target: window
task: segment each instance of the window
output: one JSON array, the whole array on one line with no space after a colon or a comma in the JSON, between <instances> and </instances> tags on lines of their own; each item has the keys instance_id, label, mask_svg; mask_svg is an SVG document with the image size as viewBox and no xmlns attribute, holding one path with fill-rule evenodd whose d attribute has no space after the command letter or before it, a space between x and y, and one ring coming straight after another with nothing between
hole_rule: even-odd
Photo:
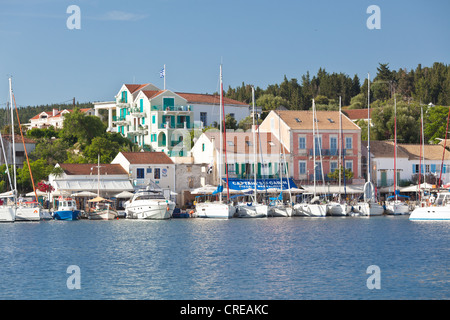
<instances>
[{"instance_id":1,"label":"window","mask_svg":"<svg viewBox=\"0 0 450 320\"><path fill-rule=\"evenodd\" d=\"M234 145L233 141L227 141L227 144L232 147L233 145L234 147Z\"/></svg>"},{"instance_id":2,"label":"window","mask_svg":"<svg viewBox=\"0 0 450 320\"><path fill-rule=\"evenodd\" d=\"M136 175L137 179L144 179L145 174L144 172L144 168L137 168Z\"/></svg>"},{"instance_id":3,"label":"window","mask_svg":"<svg viewBox=\"0 0 450 320\"><path fill-rule=\"evenodd\" d=\"M206 151L205 150L205 145L203 142L202 147L202 152Z\"/></svg>"},{"instance_id":4,"label":"window","mask_svg":"<svg viewBox=\"0 0 450 320\"><path fill-rule=\"evenodd\" d=\"M306 149L306 137L299 137L299 149Z\"/></svg>"},{"instance_id":5,"label":"window","mask_svg":"<svg viewBox=\"0 0 450 320\"><path fill-rule=\"evenodd\" d=\"M164 97L163 100L163 109L166 110L166 108L171 107L175 106L174 105L174 98L172 98Z\"/></svg>"},{"instance_id":6,"label":"window","mask_svg":"<svg viewBox=\"0 0 450 320\"><path fill-rule=\"evenodd\" d=\"M353 161L345 161L345 167L346 171L348 169L353 172Z\"/></svg>"},{"instance_id":7,"label":"window","mask_svg":"<svg viewBox=\"0 0 450 320\"><path fill-rule=\"evenodd\" d=\"M330 151L332 155L336 155L337 153L337 137L332 137L334 136L330 137Z\"/></svg>"},{"instance_id":8,"label":"window","mask_svg":"<svg viewBox=\"0 0 450 320\"><path fill-rule=\"evenodd\" d=\"M299 118L295 118L295 119L297 123L301 123L302 122Z\"/></svg>"},{"instance_id":9,"label":"window","mask_svg":"<svg viewBox=\"0 0 450 320\"><path fill-rule=\"evenodd\" d=\"M205 112L200 112L200 121L202 122L204 127L206 127L208 125L207 122L207 113Z\"/></svg>"},{"instance_id":10,"label":"window","mask_svg":"<svg viewBox=\"0 0 450 320\"><path fill-rule=\"evenodd\" d=\"M160 179L160 168L155 168L154 171L154 179Z\"/></svg>"},{"instance_id":11,"label":"window","mask_svg":"<svg viewBox=\"0 0 450 320\"><path fill-rule=\"evenodd\" d=\"M333 161L331 162L330 163L330 171L331 173L338 169L338 165L337 162Z\"/></svg>"},{"instance_id":12,"label":"window","mask_svg":"<svg viewBox=\"0 0 450 320\"><path fill-rule=\"evenodd\" d=\"M352 137L346 137L345 140L345 149L352 149Z\"/></svg>"},{"instance_id":13,"label":"window","mask_svg":"<svg viewBox=\"0 0 450 320\"><path fill-rule=\"evenodd\" d=\"M306 174L306 162L304 161L299 161L299 175L303 175Z\"/></svg>"},{"instance_id":14,"label":"window","mask_svg":"<svg viewBox=\"0 0 450 320\"><path fill-rule=\"evenodd\" d=\"M252 142L248 140L244 142L248 145L246 146L252 146Z\"/></svg>"}]
</instances>

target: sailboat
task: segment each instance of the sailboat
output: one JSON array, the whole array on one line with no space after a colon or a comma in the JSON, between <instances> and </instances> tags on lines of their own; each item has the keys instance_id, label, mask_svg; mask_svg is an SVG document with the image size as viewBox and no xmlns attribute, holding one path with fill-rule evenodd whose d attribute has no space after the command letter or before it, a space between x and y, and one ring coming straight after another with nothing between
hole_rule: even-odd
<instances>
[{"instance_id":1,"label":"sailboat","mask_svg":"<svg viewBox=\"0 0 450 320\"><path fill-rule=\"evenodd\" d=\"M89 212L88 219L93 220L110 220L117 219L118 215L117 211L112 208L111 203L112 201L100 197L100 154L98 154L98 163L97 167L98 169L97 180L98 178L97 185L97 197L88 201L95 204L94 210Z\"/></svg>"},{"instance_id":2,"label":"sailboat","mask_svg":"<svg viewBox=\"0 0 450 320\"><path fill-rule=\"evenodd\" d=\"M313 196L309 203L301 203L294 205L294 215L302 216L315 217L325 217L327 212L327 204L321 202L320 198L316 194L316 147L316 133L315 129L317 125L316 121L315 100L313 98L312 105L313 139L313 164L314 168L313 171L314 175L313 182L314 183ZM323 176L322 162L320 162L320 168ZM320 154L321 143L319 143L318 149Z\"/></svg>"},{"instance_id":3,"label":"sailboat","mask_svg":"<svg viewBox=\"0 0 450 320\"><path fill-rule=\"evenodd\" d=\"M0 206L0 222L14 222L16 217L17 205L17 177L16 173L15 150L14 127L14 116L12 106L12 80L10 76L9 81L9 89L11 108L11 126L12 136L13 168L13 179L14 183L11 182L8 166L5 153L3 152L10 184L12 189L11 191L3 194L2 198L7 199L7 203ZM12 197L12 202L8 200ZM2 147L3 151L5 149Z\"/></svg>"},{"instance_id":4,"label":"sailboat","mask_svg":"<svg viewBox=\"0 0 450 320\"><path fill-rule=\"evenodd\" d=\"M254 161L254 194L252 203L239 202L236 211L236 217L241 218L263 218L268 216L268 206L265 204L257 202L257 169L256 153L257 145L256 138L255 115L256 115L255 110L254 87L252 85L252 95L253 117L253 124L252 128L253 134L253 139Z\"/></svg>"},{"instance_id":5,"label":"sailboat","mask_svg":"<svg viewBox=\"0 0 450 320\"><path fill-rule=\"evenodd\" d=\"M399 200L399 193L397 189L397 133L396 110L396 101L395 90L394 93L394 196L388 197L388 201L386 202L386 206L385 210L386 214L393 215L400 215L409 213L409 208L408 204L403 201Z\"/></svg>"},{"instance_id":6,"label":"sailboat","mask_svg":"<svg viewBox=\"0 0 450 320\"><path fill-rule=\"evenodd\" d=\"M228 195L226 203L222 198L223 187L222 176L222 162L224 141L226 135L225 120L223 98L223 88L222 69L222 65L220 65L220 124L221 132L220 143L220 153L218 161L219 171L219 185L217 189L213 194L219 194L219 200L211 202L202 202L196 203L195 208L196 213L197 217L204 218L218 218L227 219L232 218L236 211L235 205L234 207L232 203L229 203L229 188L227 188ZM227 181L228 179L228 169L227 171ZM226 143L225 146L226 149ZM225 154L226 157L226 151Z\"/></svg>"},{"instance_id":7,"label":"sailboat","mask_svg":"<svg viewBox=\"0 0 450 320\"><path fill-rule=\"evenodd\" d=\"M286 162L284 156L284 149L282 145L281 132L281 117L278 112L278 136L280 147L279 166L280 188L280 192L278 196L269 198L270 201L269 206L268 215L272 217L292 217L294 210L292 206L291 193L290 196L290 200L288 204L283 203L283 170L286 174L287 181L289 185L289 177L287 171L287 167ZM290 187L288 184L288 190Z\"/></svg>"},{"instance_id":8,"label":"sailboat","mask_svg":"<svg viewBox=\"0 0 450 320\"><path fill-rule=\"evenodd\" d=\"M338 150L338 167L339 173L338 177L339 185L339 190L338 201L332 201L328 203L327 210L327 214L334 216L345 216L349 214L352 208L351 205L346 202L341 200L341 152L343 156L342 130L342 126L341 97L339 97L339 127ZM342 174L345 180L345 167Z\"/></svg>"},{"instance_id":9,"label":"sailboat","mask_svg":"<svg viewBox=\"0 0 450 320\"><path fill-rule=\"evenodd\" d=\"M438 193L434 205L431 205L427 202L422 202L422 197L420 189L419 190L419 193L421 201L420 206L415 208L411 213L409 217L409 221L450 221L450 192L447 191ZM424 147L423 122L423 111L421 108L421 126L422 144ZM441 164L441 168L443 168L443 163L444 157ZM419 175L419 188L420 188L420 173ZM421 163L418 168L422 168ZM449 111L449 119L450 117L450 109Z\"/></svg>"},{"instance_id":10,"label":"sailboat","mask_svg":"<svg viewBox=\"0 0 450 320\"><path fill-rule=\"evenodd\" d=\"M363 191L363 202L358 202L353 207L353 211L361 215L368 216L381 216L384 212L384 208L380 204L376 202L375 188L371 180L370 152L370 125L369 121L370 117L370 74L368 74L368 143L367 166L367 181L364 186Z\"/></svg>"}]
</instances>

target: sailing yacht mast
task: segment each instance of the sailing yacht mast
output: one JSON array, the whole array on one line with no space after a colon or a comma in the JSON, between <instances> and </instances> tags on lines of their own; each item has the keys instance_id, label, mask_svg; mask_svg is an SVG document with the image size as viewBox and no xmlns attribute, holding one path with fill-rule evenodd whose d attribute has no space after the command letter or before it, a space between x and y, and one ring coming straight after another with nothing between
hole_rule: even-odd
<instances>
[{"instance_id":1,"label":"sailing yacht mast","mask_svg":"<svg viewBox=\"0 0 450 320\"><path fill-rule=\"evenodd\" d=\"M15 143L14 123L13 102L12 83L12 79L13 78L9 77L10 97L11 117L11 129L12 137L11 135L12 143L12 148L13 168L13 179L14 183L13 188L14 188L13 192L14 196L14 206L16 206L17 190L16 160Z\"/></svg>"},{"instance_id":2,"label":"sailing yacht mast","mask_svg":"<svg viewBox=\"0 0 450 320\"><path fill-rule=\"evenodd\" d=\"M253 145L254 155L253 153L254 161L254 194L254 201L256 204L257 200L257 176L256 171L257 173L256 148L257 147L256 140L256 136L255 117L255 103L254 90L254 86L252 86L252 100L253 120L253 124L252 128L253 138Z\"/></svg>"},{"instance_id":3,"label":"sailing yacht mast","mask_svg":"<svg viewBox=\"0 0 450 320\"><path fill-rule=\"evenodd\" d=\"M221 125L219 127L219 132L220 136L219 141L220 141L219 164L218 163L219 171L219 186L220 190L219 195L219 201L222 202L222 190L221 190L223 186L222 181L222 166L223 146L223 138L221 130L222 131L223 127L222 122L223 124L222 117L222 65L220 65L220 89L219 87L220 92L220 96L219 117L219 121Z\"/></svg>"},{"instance_id":4,"label":"sailing yacht mast","mask_svg":"<svg viewBox=\"0 0 450 320\"><path fill-rule=\"evenodd\" d=\"M397 193L397 171L396 167L397 161L397 131L396 112L396 104L395 89L394 92L394 198L396 202L398 198Z\"/></svg>"},{"instance_id":5,"label":"sailing yacht mast","mask_svg":"<svg viewBox=\"0 0 450 320\"><path fill-rule=\"evenodd\" d=\"M370 182L371 182L371 178L370 161L370 73L368 73L368 141L368 148L367 167L367 181Z\"/></svg>"},{"instance_id":6,"label":"sailing yacht mast","mask_svg":"<svg viewBox=\"0 0 450 320\"><path fill-rule=\"evenodd\" d=\"M339 172L338 176L339 184L339 194L338 198L339 204L341 201L341 125L342 127L341 120L341 96L339 96L339 126L338 145L338 167ZM344 170L344 176L345 174L345 168Z\"/></svg>"}]
</instances>

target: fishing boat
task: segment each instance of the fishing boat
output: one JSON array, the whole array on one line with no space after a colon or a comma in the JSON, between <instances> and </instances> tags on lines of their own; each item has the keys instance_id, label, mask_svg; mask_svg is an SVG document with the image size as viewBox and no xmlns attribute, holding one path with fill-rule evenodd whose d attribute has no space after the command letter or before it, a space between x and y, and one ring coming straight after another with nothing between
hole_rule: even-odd
<instances>
[{"instance_id":1,"label":"fishing boat","mask_svg":"<svg viewBox=\"0 0 450 320\"><path fill-rule=\"evenodd\" d=\"M126 202L125 205L126 218L129 219L152 220L163 220L172 218L173 211L175 208L175 202L165 198L162 190L149 186L147 188L136 191L131 200Z\"/></svg>"},{"instance_id":2,"label":"fishing boat","mask_svg":"<svg viewBox=\"0 0 450 320\"><path fill-rule=\"evenodd\" d=\"M95 207L88 213L88 219L93 220L113 220L118 218L118 212L114 209L112 207L112 201L105 199L101 197L97 197L95 198L90 200L87 202L95 203Z\"/></svg>"},{"instance_id":3,"label":"fishing boat","mask_svg":"<svg viewBox=\"0 0 450 320\"><path fill-rule=\"evenodd\" d=\"M54 211L53 216L55 220L64 220L68 221L77 220L79 219L80 211L76 206L76 202L74 199L70 198L64 198L60 197L58 200L58 206L56 211Z\"/></svg>"},{"instance_id":4,"label":"fishing boat","mask_svg":"<svg viewBox=\"0 0 450 320\"><path fill-rule=\"evenodd\" d=\"M222 174L222 160L224 149L225 147L225 164L227 161L226 144L223 143L226 139L225 116L224 114L223 93L222 64L220 67L220 108L219 106L220 114L220 126L222 133L220 136L220 153L218 161L219 175L219 184L217 188L213 193L213 195L219 195L219 201L203 202L196 202L195 209L196 216L202 218L211 218L228 219L233 217L236 212L236 207L230 202L229 189L227 187L227 201L223 201L222 196L223 189ZM226 175L228 185L228 169Z\"/></svg>"},{"instance_id":5,"label":"fishing boat","mask_svg":"<svg viewBox=\"0 0 450 320\"><path fill-rule=\"evenodd\" d=\"M384 210L383 206L376 201L376 197L375 188L371 180L371 175L370 152L370 125L368 125L368 134L367 167L367 181L364 186L363 191L363 201L357 202L352 208L352 212L365 216L379 216L383 214ZM368 74L368 122L370 118L370 74Z\"/></svg>"}]
</instances>

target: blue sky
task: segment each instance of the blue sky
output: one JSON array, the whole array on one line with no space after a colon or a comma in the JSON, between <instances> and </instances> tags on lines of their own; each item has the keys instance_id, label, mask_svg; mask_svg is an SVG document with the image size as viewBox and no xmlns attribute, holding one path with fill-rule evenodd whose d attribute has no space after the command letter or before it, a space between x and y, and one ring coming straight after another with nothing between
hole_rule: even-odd
<instances>
[{"instance_id":1,"label":"blue sky","mask_svg":"<svg viewBox=\"0 0 450 320\"><path fill-rule=\"evenodd\" d=\"M18 106L58 103L75 98L78 102L111 101L123 83L152 83L162 88L164 83L159 77L159 70L166 64L166 88L175 91L202 93L211 93L218 90L219 66L223 62L224 88L235 87L243 82L266 88L268 84L280 83L284 76L300 79L308 70L313 76L321 66L329 72L342 72L352 76L356 73L362 79L370 72L374 77L379 62L388 63L391 69L414 68L420 63L424 66L430 66L435 62L450 63L450 0L419 0L369 0L317 1L285 0L272 1L260 0L153 0L149 1L121 0L0 0L0 108L8 101L8 75L13 75L13 86ZM65 13L69 5L78 5L81 12L81 30L69 30L65 24L71 14ZM365 12L370 5L379 5L381 13L381 30L369 30L365 22L372 15Z\"/></svg>"}]
</instances>

